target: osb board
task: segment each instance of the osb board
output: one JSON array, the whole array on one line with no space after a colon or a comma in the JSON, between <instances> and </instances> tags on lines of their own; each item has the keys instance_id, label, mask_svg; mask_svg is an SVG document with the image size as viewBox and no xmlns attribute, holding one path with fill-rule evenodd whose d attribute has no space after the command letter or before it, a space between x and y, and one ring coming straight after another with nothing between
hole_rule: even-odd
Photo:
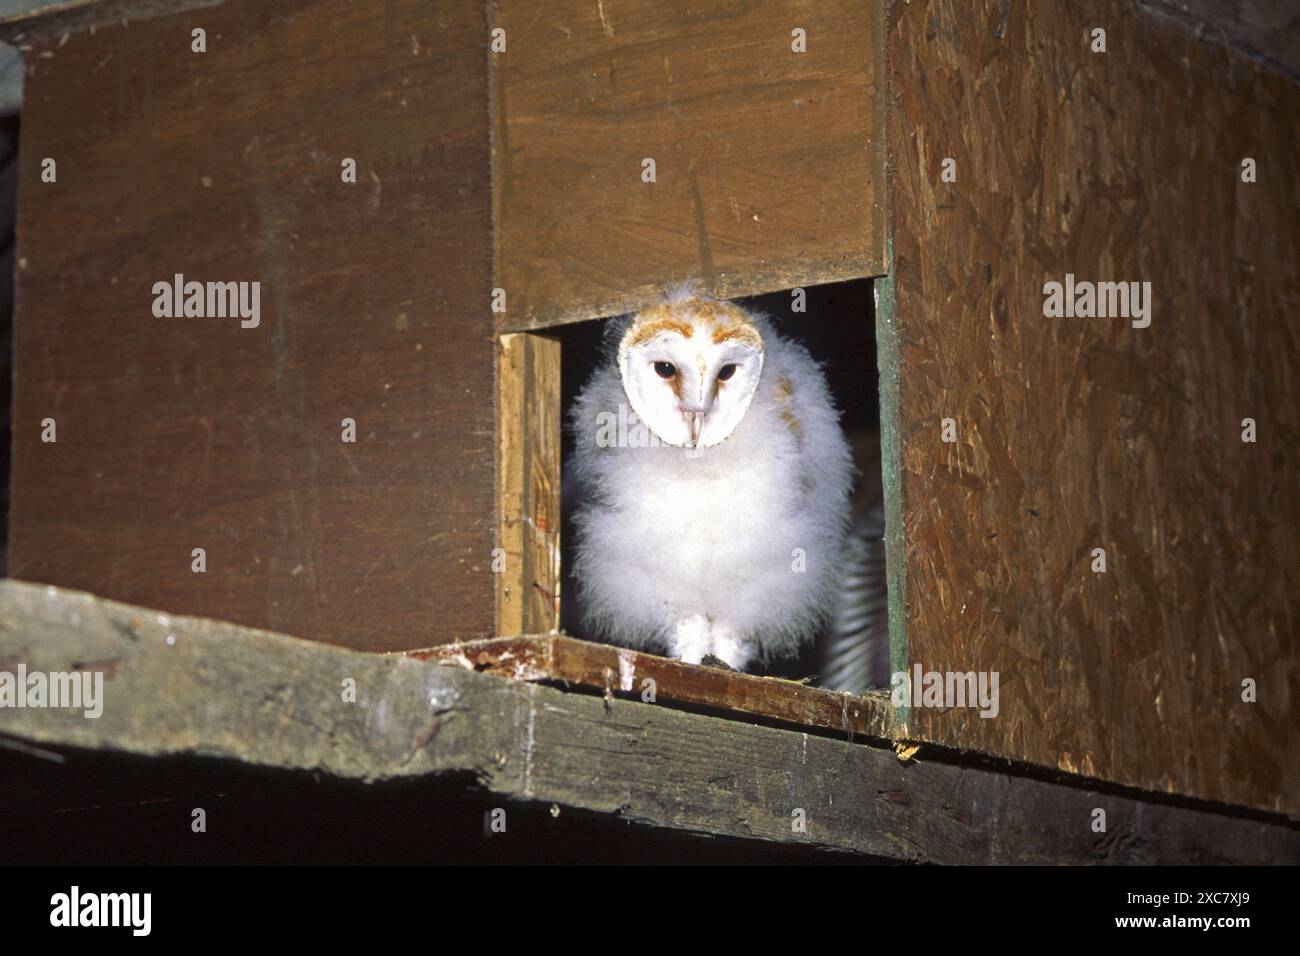
<instances>
[{"instance_id":1,"label":"osb board","mask_svg":"<svg viewBox=\"0 0 1300 956\"><path fill-rule=\"evenodd\" d=\"M653 4L632 0L564 0L541 7L529 0L497 0L491 22L505 31L506 50L492 56L497 277L508 298L502 327L513 330L618 313L662 292L665 284L694 278L717 294L736 297L884 272L883 135L886 94L883 2L759 0L755 3ZM792 31L805 30L806 53L792 52ZM643 159L655 160L655 182L643 182Z\"/></svg>"},{"instance_id":2,"label":"osb board","mask_svg":"<svg viewBox=\"0 0 1300 956\"><path fill-rule=\"evenodd\" d=\"M1278 77L1115 0L1081 3L894 4L890 137L906 560L910 660L928 670L995 670L1001 674L1001 715L987 720L970 711L911 710L909 734L1134 785L1300 814L1298 613L1297 384L1297 312L1300 296L1299 90ZM1125 319L1044 318L1043 286L1070 273L1087 280L1151 281L1154 304L1150 328L1136 329ZM1108 53L1089 52L1089 30L1107 30ZM1241 183L1242 157L1258 160L1258 183ZM941 418L956 419L957 443L941 442ZM1240 440L1245 417L1258 420L1258 443ZM956 159L957 183L940 182L943 158ZM1091 572L1095 547L1106 548L1107 573ZM1258 683L1258 703L1241 701L1244 678Z\"/></svg>"},{"instance_id":3,"label":"osb board","mask_svg":"<svg viewBox=\"0 0 1300 956\"><path fill-rule=\"evenodd\" d=\"M11 574L175 612L208 615L365 649L401 649L494 633L494 359L488 296L491 287L489 141L484 13L468 5L436 10L417 0L383 4L233 0L219 7L75 33L28 52L20 185ZM177 273L196 280L261 282L261 325L247 329L232 319L155 319L151 286ZM41 160L57 159L58 183L40 183ZM208 53L191 53L191 29L207 30ZM58 443L41 443L41 420L56 418ZM341 181L343 158L357 159L357 184ZM206 573L191 572L192 548L206 548ZM356 442L341 441L344 418L356 421Z\"/></svg>"},{"instance_id":4,"label":"osb board","mask_svg":"<svg viewBox=\"0 0 1300 956\"><path fill-rule=\"evenodd\" d=\"M713 667L694 665L653 655L557 635L502 638L442 646L435 649L409 652L411 657L458 662L477 671L492 673L523 681L581 687L602 692L607 697L621 695L666 706L681 705L717 712L757 717L794 726L832 731L851 741L857 738L893 739L892 710L887 695L879 692L856 696L830 691L783 679L763 677Z\"/></svg>"}]
</instances>

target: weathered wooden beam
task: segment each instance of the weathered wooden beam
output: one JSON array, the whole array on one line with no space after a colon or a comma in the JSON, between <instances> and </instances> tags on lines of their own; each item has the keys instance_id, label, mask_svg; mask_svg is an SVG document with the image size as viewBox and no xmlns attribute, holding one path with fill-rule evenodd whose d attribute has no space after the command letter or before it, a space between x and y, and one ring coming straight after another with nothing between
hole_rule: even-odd
<instances>
[{"instance_id":1,"label":"weathered wooden beam","mask_svg":"<svg viewBox=\"0 0 1300 956\"><path fill-rule=\"evenodd\" d=\"M7 580L0 582L0 671L102 673L104 710L97 719L73 709L0 707L0 733L30 749L93 748L142 755L194 754L271 767L309 769L364 781L468 772L494 794L610 813L643 823L683 830L845 850L905 860L946 863L1300 863L1300 833L1284 821L1146 801L1129 794L1104 794L1079 786L924 760L901 763L892 750L802 733L511 680L405 656L363 653L206 619L175 617L78 593ZM1096 808L1106 811L1107 832L1092 831ZM347 702L347 681L355 681L356 702Z\"/></svg>"}]
</instances>

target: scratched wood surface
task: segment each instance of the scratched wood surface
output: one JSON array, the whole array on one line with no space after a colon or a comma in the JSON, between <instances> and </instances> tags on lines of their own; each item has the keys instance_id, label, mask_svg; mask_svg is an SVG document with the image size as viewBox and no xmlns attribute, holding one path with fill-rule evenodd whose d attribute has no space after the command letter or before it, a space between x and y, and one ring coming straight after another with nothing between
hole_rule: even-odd
<instances>
[{"instance_id":1,"label":"scratched wood surface","mask_svg":"<svg viewBox=\"0 0 1300 956\"><path fill-rule=\"evenodd\" d=\"M886 691L854 696L785 680L690 664L637 651L579 640L562 634L490 639L408 652L416 658L455 661L479 671L527 681L583 688L606 695L630 695L634 698L742 716L843 735L850 740L857 738L894 739L893 710Z\"/></svg>"},{"instance_id":2,"label":"scratched wood surface","mask_svg":"<svg viewBox=\"0 0 1300 956\"><path fill-rule=\"evenodd\" d=\"M169 758L200 755L220 765L296 771L373 784L351 792L359 825L388 810L382 798L382 782L470 780L491 807L497 798L586 810L653 827L930 863L1120 863L1293 864L1300 860L1300 828L1274 816L1224 813L1213 807L1160 804L1135 793L1101 792L1080 781L1046 780L930 759L925 749L905 763L888 747L688 712L639 700L572 692L396 654L368 654L211 620L167 615L78 593L0 580L0 669L103 672L103 714L94 720L66 708L0 708L0 745L44 766L61 759L74 763L85 750L145 759L162 768ZM0 813L0 841L9 827L25 828L26 816ZM338 692L345 677L355 681L357 700L349 702ZM99 786L92 783L77 805L101 803ZM1092 830L1095 808L1107 811L1106 833ZM527 838L522 816L511 816L511 832ZM802 809L804 829L791 825Z\"/></svg>"},{"instance_id":3,"label":"scratched wood surface","mask_svg":"<svg viewBox=\"0 0 1300 956\"><path fill-rule=\"evenodd\" d=\"M909 660L927 669L1000 671L1001 715L987 720L969 711L911 710L908 732L928 738L1129 784L1300 815L1300 647L1300 509L1295 452L1300 436L1297 390L1300 292L1300 90L1287 80L1116 0L1082 2L893 4L890 136L903 497ZM1150 328L1134 329L1126 319L1044 318L1042 287L1069 272L1084 280L1150 280L1154 303ZM1089 29L1107 29L1107 53L1089 52ZM1258 182L1241 182L1242 158L1257 159ZM1258 443L1242 443L1242 418L1258 421ZM957 442L941 442L940 420L955 418ZM1257 681L1258 703L1242 702L1242 681ZM939 179L945 157L956 159L957 182ZM1090 570L1097 546L1106 549L1107 573Z\"/></svg>"},{"instance_id":4,"label":"scratched wood surface","mask_svg":"<svg viewBox=\"0 0 1300 956\"><path fill-rule=\"evenodd\" d=\"M504 328L518 329L619 313L662 291L666 283L695 278L720 295L748 295L884 272L884 4L839 0L792 5L779 0L751 3L649 4L634 0L571 0L539 6L529 0L498 0L491 19L506 32L507 50L492 57L497 279L509 296ZM806 53L792 52L793 30L806 31ZM655 183L641 180L645 158L656 161Z\"/></svg>"},{"instance_id":5,"label":"scratched wood surface","mask_svg":"<svg viewBox=\"0 0 1300 956\"><path fill-rule=\"evenodd\" d=\"M493 634L494 442L488 102L484 12L471 3L438 9L417 0L380 4L231 0L215 7L46 36L28 53L19 204L11 574L178 612L203 614L369 649L400 649ZM159 319L152 316L152 284L178 273L197 280L261 281L261 322L250 330L229 319ZM191 29L207 30L208 53L191 53ZM57 183L40 182L42 158L57 159ZM57 444L41 443L41 420L57 421ZM207 573L191 572L191 550L206 548ZM340 180L344 157L357 160L357 184ZM341 442L344 418L356 421L356 443Z\"/></svg>"}]
</instances>

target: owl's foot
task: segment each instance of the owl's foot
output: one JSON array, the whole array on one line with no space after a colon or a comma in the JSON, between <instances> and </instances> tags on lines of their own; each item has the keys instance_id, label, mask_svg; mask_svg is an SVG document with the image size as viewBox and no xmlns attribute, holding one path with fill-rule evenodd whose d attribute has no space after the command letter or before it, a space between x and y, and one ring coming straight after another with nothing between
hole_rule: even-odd
<instances>
[{"instance_id":1,"label":"owl's foot","mask_svg":"<svg viewBox=\"0 0 1300 956\"><path fill-rule=\"evenodd\" d=\"M712 652L711 624L703 614L680 620L676 626L670 646L672 656L687 663L698 664L702 663L704 657Z\"/></svg>"},{"instance_id":2,"label":"owl's foot","mask_svg":"<svg viewBox=\"0 0 1300 956\"><path fill-rule=\"evenodd\" d=\"M749 644L740 637L732 628L715 625L712 632L712 654L733 670L742 671L753 661L753 654Z\"/></svg>"},{"instance_id":3,"label":"owl's foot","mask_svg":"<svg viewBox=\"0 0 1300 956\"><path fill-rule=\"evenodd\" d=\"M673 656L688 663L722 666L735 671L742 671L750 662L753 656L749 647L732 628L712 621L702 614L681 620L676 626L670 648Z\"/></svg>"}]
</instances>

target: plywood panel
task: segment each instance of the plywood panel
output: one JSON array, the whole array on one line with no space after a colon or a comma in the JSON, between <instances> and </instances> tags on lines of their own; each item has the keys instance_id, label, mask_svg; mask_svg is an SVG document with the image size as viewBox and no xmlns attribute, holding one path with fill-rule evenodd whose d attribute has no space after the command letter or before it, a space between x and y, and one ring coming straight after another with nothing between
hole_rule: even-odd
<instances>
[{"instance_id":1,"label":"plywood panel","mask_svg":"<svg viewBox=\"0 0 1300 956\"><path fill-rule=\"evenodd\" d=\"M665 283L699 277L710 290L730 297L881 273L884 269L883 112L886 96L883 51L883 4L835 0L795 3L767 0L755 3L649 4L633 0L564 0L541 8L527 0L502 0L495 5L493 24L505 30L506 50L493 55L498 275L509 302L504 327L516 329L617 313L661 292ZM806 53L792 51L794 30L805 31ZM655 182L642 181L645 159L655 162Z\"/></svg>"},{"instance_id":2,"label":"plywood panel","mask_svg":"<svg viewBox=\"0 0 1300 956\"><path fill-rule=\"evenodd\" d=\"M1299 637L1300 633L1297 360L1300 260L1299 91L1292 83L1113 0L1081 3L894 4L891 44L894 71L890 142L893 183L897 353L909 660L927 670L989 670L1001 674L1001 714L989 720L967 710L911 709L909 731L922 738L1028 760L1127 784L1300 814ZM1154 308L1148 329L1119 318L1045 318L1043 286L1069 273L1080 279L1150 281ZM1107 53L1090 52L1089 30L1107 29ZM1242 443L1242 418L1258 420L1258 442ZM1242 183L1242 158L1258 161L1258 182ZM1258 682L1258 703L1241 700L1245 678ZM956 159L956 183L939 178L944 158ZM957 442L941 441L943 418L954 418ZM1106 574L1091 570L1096 547L1107 550Z\"/></svg>"},{"instance_id":3,"label":"plywood panel","mask_svg":"<svg viewBox=\"0 0 1300 956\"><path fill-rule=\"evenodd\" d=\"M199 614L367 649L401 649L493 633L494 583L488 564L495 537L489 151L485 17L473 4L437 9L416 0L376 4L232 0L217 7L49 37L28 54L20 195L12 574L171 611ZM260 325L242 329L237 319L155 318L152 285L179 273L199 281L260 281ZM40 182L42 158L57 159L58 183ZM58 443L41 443L41 420L56 418ZM207 30L207 53L191 53L191 29ZM191 550L206 548L207 573L191 572ZM356 159L357 183L343 182L341 162ZM344 418L356 420L356 443L341 441Z\"/></svg>"}]
</instances>

